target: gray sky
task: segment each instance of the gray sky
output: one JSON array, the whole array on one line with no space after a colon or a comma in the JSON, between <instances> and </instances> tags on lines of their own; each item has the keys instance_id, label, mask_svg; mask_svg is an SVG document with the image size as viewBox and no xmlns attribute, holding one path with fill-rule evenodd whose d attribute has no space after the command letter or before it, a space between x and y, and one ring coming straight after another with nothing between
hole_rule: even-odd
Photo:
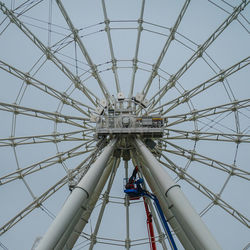
<instances>
[{"instance_id":1,"label":"gray sky","mask_svg":"<svg viewBox=\"0 0 250 250\"><path fill-rule=\"evenodd\" d=\"M85 114L76 109L71 105L63 105L58 99L31 85L26 85L22 80L6 71L9 65L19 70L19 76L27 72L36 79L61 93L65 93L77 102L94 107L90 100L79 90L75 88L71 81L53 62L46 59L42 51L14 24L0 11L0 76L2 87L0 93L0 156L1 162L0 177L62 153L63 157L68 157L67 151L87 141L93 140L93 133L80 126L64 123L55 123L53 113L49 119L44 119L44 111L82 118L86 118ZM219 169L235 166L241 170L249 173L250 110L249 105L250 84L249 65L228 76L225 80L192 97L189 101L175 107L163 116L169 117L169 124L176 121L173 115L187 114L195 110L211 109L196 121L182 122L167 127L180 132L170 132L170 138L166 140L167 147L163 154L203 185L215 194L221 193L221 199L248 218L250 209L249 188L249 174L244 178L237 176L228 177L228 173ZM15 9L14 14L46 47L50 47L59 62L64 64L74 76L78 76L84 85L100 99L104 98L103 94L78 46L74 42L72 34L55 1L45 0L43 1L30 1L25 5L17 9L24 1L3 1L8 9ZM158 75L153 81L147 96L149 101L169 79L171 75L175 75L181 67L186 64L199 46L203 45L232 12L234 7L239 5L241 1L203 0L193 0L189 5L158 71ZM250 6L248 5L241 13L218 37L178 80L175 86L168 91L156 106L166 103L178 97L226 69L238 63L249 55ZM95 0L63 1L64 6L85 46L102 79L111 95L117 96L114 73L112 72L111 53L105 28L102 2ZM184 3L184 1L162 0L155 1L146 0L138 53L138 69L135 76L134 94L141 92L147 81ZM138 21L141 12L142 0L133 1L109 0L105 1L113 48L114 56L117 61L117 72L122 92L127 96L130 90L138 32ZM34 200L65 176L66 172L77 167L90 153L83 153L66 159L62 163L55 163L44 169L0 186L1 210L0 222L2 226L15 216ZM36 238L43 235L70 193L67 184L44 202L42 208L37 208L0 237L0 241L8 250L31 249ZM213 206L202 218L223 249L243 249L250 241L249 229L219 206ZM124 170L122 162L116 176L110 195L120 198L111 199L107 206L98 236L125 240L125 207L122 203ZM141 202L130 206L131 241L147 237L145 210ZM184 180L179 181L173 171L166 169L173 178L180 183L181 188L198 213L204 210L212 201ZM183 139L181 131L194 131L199 129L204 139L196 142L187 137ZM13 112L6 112L5 104L9 104L8 109L13 111L13 103L31 110L19 109L29 115L13 115ZM67 133L75 132L68 140L63 137L61 142L51 142L53 133ZM100 206L100 204L94 211L86 230L89 235L93 230ZM3 145L10 142L2 138L25 137L16 147ZM33 143L27 136L48 135L46 143ZM194 151L196 160L190 162L187 158L179 155L176 146L185 150L185 156L190 156L189 151ZM229 104L221 108L227 112L209 116L208 112L218 111L211 107ZM244 140L249 141L238 144L234 142L235 134L245 134ZM98 243L94 249L119 249L118 247ZM238 112L232 112L232 104L240 100ZM84 249L84 239L79 239L77 249ZM33 110L40 110L43 118L36 118ZM208 140L212 134L219 134L219 140ZM131 249L149 249L150 246L140 245ZM74 152L85 152L89 149L84 146ZM133 170L132 163L129 163L129 175ZM82 125L82 121L76 120L76 123ZM177 247L182 249L177 239ZM215 164L218 168L207 166ZM179 135L182 139L172 138ZM164 112L170 106L164 106ZM225 141L220 141L222 134ZM162 156L161 161L166 162ZM27 139L29 144L24 144Z\"/></svg>"}]
</instances>

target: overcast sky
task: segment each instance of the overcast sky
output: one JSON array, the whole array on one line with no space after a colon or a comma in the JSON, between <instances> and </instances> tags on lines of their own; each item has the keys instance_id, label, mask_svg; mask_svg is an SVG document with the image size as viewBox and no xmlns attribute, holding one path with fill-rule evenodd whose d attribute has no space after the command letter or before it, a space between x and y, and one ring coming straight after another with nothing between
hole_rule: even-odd
<instances>
[{"instance_id":1,"label":"overcast sky","mask_svg":"<svg viewBox=\"0 0 250 250\"><path fill-rule=\"evenodd\" d=\"M40 42L54 54L59 66L46 58L37 44L33 41L0 11L0 79L2 87L0 93L0 177L52 157L52 161L48 161L44 164L49 164L56 159L51 166L0 186L0 219L1 227L66 175L69 170L74 169L89 155L88 150L92 149L93 133L82 127L82 119L87 117L84 112L94 113L94 105L72 82L69 75L60 69L62 64L93 93L92 97L97 96L101 101L104 97L97 80L93 77L91 68L75 42L71 32L55 1L51 0L35 1L11 1L2 1L8 9L14 10L14 14ZM198 130L202 133L215 133L226 136L226 141L214 140L166 139L167 146L164 155L216 195L221 192L221 199L249 219L250 212L249 183L249 174L244 178L229 176L226 171L221 171L221 166L234 166L249 173L250 151L250 110L249 106L250 90L250 71L248 65L228 77L224 82L218 83L164 114L165 117L182 114L226 104L232 108L232 102L246 100L237 105L241 107L238 113L227 107L229 111L216 115L201 117L197 121L183 122L169 126L169 129L188 131ZM147 95L148 101L174 75L184 66L196 51L219 27L242 1L202 0L192 0L162 61ZM238 63L249 56L250 32L250 8L249 4L237 18L211 43L207 49L178 80L175 86L168 91L156 106L166 103L178 97L226 69ZM117 94L115 75L112 70L112 54L105 29L103 6L100 0L63 1L64 6L102 80L110 94L116 98ZM145 0L141 36L138 49L137 66L133 96L142 91L165 44L185 1L163 0ZM107 0L106 5L114 57L117 61L117 72L121 90L127 98L130 91L139 26L139 20L142 10L142 0ZM70 193L67 184L43 203L43 207L35 209L0 237L0 248L12 250L30 249L36 239L44 234ZM242 249L250 242L249 229L231 215L219 206L213 206L202 218L223 249L229 250ZM126 236L123 180L125 173L122 160L109 195L116 198L111 198L106 208L98 236L125 241ZM130 234L131 240L147 238L146 218L143 203L130 204ZM204 210L212 201L184 180L179 180L174 172L166 168L169 174L180 184L181 188L198 213ZM52 92L40 87L38 80L75 101L83 104L81 112L71 105L64 105ZM78 124L54 123L55 112L65 115L79 117L80 120L73 120ZM192 151L200 155L194 162L177 154L176 145L188 152ZM101 202L99 201L85 232L90 235L94 228ZM36 86L22 82L26 73L35 78ZM67 152L89 140L89 144L82 147L73 152L83 152L72 157ZM94 249L123 249L124 247L97 244ZM248 142L235 143L233 134L243 134ZM12 103L29 109L18 109L23 114L13 115ZM16 147L6 138L23 136ZM82 237L74 249L88 249L82 247L87 243ZM63 133L61 142L52 141L54 133ZM35 139L28 136L48 135L39 139L45 143L34 143ZM202 163L212 164L213 160L219 161L218 168L213 168ZM149 249L148 244L131 247L138 250ZM56 155L61 154L64 161L60 163ZM129 175L133 170L133 165L129 161ZM45 120L45 111L53 113ZM67 132L74 132L74 136L66 137ZM170 137L183 134L171 132ZM182 248L175 236L178 249ZM169 123L174 122L174 118L169 118ZM85 108L86 104L93 109ZM170 107L164 106L163 111ZM161 161L166 162L162 156Z\"/></svg>"}]
</instances>

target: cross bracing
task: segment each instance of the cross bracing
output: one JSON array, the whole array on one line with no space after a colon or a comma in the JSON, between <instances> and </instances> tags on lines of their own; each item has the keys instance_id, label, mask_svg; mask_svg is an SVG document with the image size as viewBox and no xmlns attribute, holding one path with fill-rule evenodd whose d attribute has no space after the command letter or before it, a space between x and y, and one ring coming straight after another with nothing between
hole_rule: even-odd
<instances>
[{"instance_id":1,"label":"cross bracing","mask_svg":"<svg viewBox=\"0 0 250 250\"><path fill-rule=\"evenodd\" d=\"M139 165L140 175L145 181L145 189L156 193L164 203L163 189L156 187L157 178L150 180L146 157L140 156L138 146L129 135L140 137L163 167L181 185L197 211L208 224L210 231L215 230L216 240L221 243L224 236L219 233L210 220L213 213L225 223L232 221L233 225L227 227L239 232L241 228L249 228L249 216L245 198L236 195L248 189L249 181L248 156L245 152L249 150L250 115L249 102L249 56L246 52L249 41L249 1L239 1L237 6L229 1L209 1L202 3L212 19L200 9L203 19L198 22L194 18L200 5L191 0L167 6L163 3L157 7L157 16L153 14L157 5L143 0L137 3L117 5L107 1L79 4L79 9L65 1L44 1L1 2L0 37L1 47L5 48L0 56L0 72L3 86L0 103L0 112L3 124L0 135L0 153L4 163L0 175L2 192L7 193L16 186L15 195L22 192L30 199L16 206L20 210L7 213L6 220L2 222L1 233L5 237L1 244L9 246L7 238L26 220L35 221L33 215L40 211L50 218L55 218L52 205L58 195L68 196L78 182L96 162L90 158L93 151L100 156L108 141L115 137L119 137L113 155L106 164L111 170L105 172L109 184L105 185L104 179L98 184L93 195L89 195L89 204L76 212L79 220L66 243L70 248L79 236L75 249L95 249L112 246L132 249L136 246L145 249L150 243L147 233L143 234L140 229L134 230L132 225L142 211L142 201L130 201L122 192L122 177L129 177L134 166ZM179 246L200 248L202 243L188 233L177 214L169 212L166 207L167 215ZM107 221L109 210L116 214L113 206L117 206L124 219L124 231L113 237L104 234L106 226L115 222ZM155 239L159 248L167 249L169 243L152 205L147 201L152 213L156 235ZM101 118L106 129L101 135L96 127ZM3 204L7 204L7 196L2 194ZM111 118L112 108L115 114L114 125ZM157 134L151 129L159 129L163 131ZM205 20L213 24L210 29ZM195 199L195 193L196 189L200 195ZM7 47L13 50L10 57ZM101 142L102 136L106 138L106 142ZM227 46L228 59L224 52ZM160 18L163 9L166 13ZM171 10L173 15L165 14ZM185 182L191 187L186 189ZM240 236L244 238L244 229ZM197 29L193 34L192 27ZM42 236L37 232L36 237ZM82 164L85 160L90 162Z\"/></svg>"}]
</instances>

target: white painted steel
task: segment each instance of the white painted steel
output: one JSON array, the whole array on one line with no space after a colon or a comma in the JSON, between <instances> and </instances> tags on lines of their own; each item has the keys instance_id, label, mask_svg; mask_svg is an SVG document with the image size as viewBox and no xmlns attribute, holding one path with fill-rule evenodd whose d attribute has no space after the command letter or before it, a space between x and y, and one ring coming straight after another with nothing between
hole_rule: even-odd
<instances>
[{"instance_id":1,"label":"white painted steel","mask_svg":"<svg viewBox=\"0 0 250 250\"><path fill-rule=\"evenodd\" d=\"M72 220L78 212L81 207L86 208L86 204L89 198L92 194L105 168L109 158L115 147L116 139L114 139L106 146L101 154L93 164L89 170L72 192L72 193L67 200L59 213L38 245L37 250L41 250L58 249L57 245L64 233L67 228L70 224Z\"/></svg>"},{"instance_id":2,"label":"white painted steel","mask_svg":"<svg viewBox=\"0 0 250 250\"><path fill-rule=\"evenodd\" d=\"M60 0L56 0L57 3L62 14L70 29L74 35L74 39L78 45L88 64L92 71L92 73L97 81L99 85L99 86L103 93L107 101L107 103L110 99L110 95L108 90L101 78L98 71L97 72L96 66L92 61L92 60L80 37L79 37L77 29L75 28L62 3Z\"/></svg>"},{"instance_id":3,"label":"white painted steel","mask_svg":"<svg viewBox=\"0 0 250 250\"><path fill-rule=\"evenodd\" d=\"M177 219L169 208L171 204L167 200L159 186L150 171L146 164L143 160L143 158L138 157L140 156L135 154L134 155L134 160L136 157L137 165L140 158L141 162L143 162L143 166L139 167L148 184L151 190L157 197L159 201L162 208L164 214L167 220L167 221L171 226L176 235L185 249L194 250L194 246L198 247L197 243L192 238L193 242L192 243L190 242L191 236L189 239L187 236Z\"/></svg>"},{"instance_id":4,"label":"white painted steel","mask_svg":"<svg viewBox=\"0 0 250 250\"><path fill-rule=\"evenodd\" d=\"M105 184L109 176L112 169L112 167L114 163L114 158L112 158L109 162L102 175L93 193L88 202L86 210L82 211L81 218L80 216L79 220L70 236L67 241L63 249L66 250L71 249L75 246L74 245L79 237L85 226L88 222L88 220L99 198Z\"/></svg>"},{"instance_id":5,"label":"white painted steel","mask_svg":"<svg viewBox=\"0 0 250 250\"><path fill-rule=\"evenodd\" d=\"M164 11L162 20L157 21L149 15L154 12L150 1L140 0L137 4L137 15L131 20L123 7L118 21L113 14L119 14L119 9L108 1L103 0L93 7L99 11L98 24L89 23L88 15L81 14L94 2L85 3L79 9L81 15L80 19L75 19L75 6L65 1L65 9L61 0L57 0L52 12L52 1L10 1L2 0L0 4L0 9L3 18L0 22L0 39L2 50L0 65L0 73L3 84L0 110L2 119L0 149L12 151L15 168L12 168L11 159L7 159L8 171L0 174L0 187L7 189L4 196L12 197L3 217L9 221L0 227L0 235L6 235L6 244L12 244L12 239L18 237L23 238L20 228L31 239L30 229L39 239L39 234L33 226L23 228L21 222L30 215L39 223L39 216L34 211L44 212L50 217L54 216L46 202L49 197L51 204L59 202L54 194L69 182L68 171L74 175L83 170L90 154L98 145L94 139L96 119L89 120L100 106L107 106L108 101L115 101L117 95L119 101L128 96L128 103L134 107L133 98L141 104L144 98L143 93L151 100L143 111L147 114L161 113L167 125L162 131L163 137L155 138L156 146L155 150L161 157L157 166L153 168L145 161L141 172L145 177L153 193L157 194L166 216L185 249L192 249L187 238L191 240L196 250L204 248L186 222L186 214L176 203L170 210L169 208L179 188L171 184L163 183L165 177L159 180L154 171L162 166L170 169L177 178L194 188L209 204L202 204L200 216L212 211L211 207L216 207L229 216L220 222L229 223L229 219L236 219L245 227L249 228L248 210L242 198L243 205L233 204L235 198L229 187L238 181L237 190L240 185L249 180L250 174L245 164L250 140L249 127L250 96L240 93L244 81L249 77L238 77L239 74L245 74L250 64L250 57L245 53L247 47L241 47L243 39L248 44L241 32L242 27L248 32L244 9L250 2L249 0L241 0L238 7L228 1L221 1L216 5L211 1L203 1L229 15L220 26L211 30L204 25L198 25L209 32L209 37L204 31L204 39L200 40L198 36L185 37L185 27L193 10L190 0L186 0L181 11L181 3L176 3L177 17L175 25L164 12L170 10L172 3ZM56 247L60 250L68 236L68 247L63 250L71 249L80 234L91 242L88 230L81 233L89 218L109 174L112 165L109 161L92 195L78 188L78 194L83 193L84 203L76 212ZM117 202L127 213L124 235L103 244L115 245L119 240L121 248L132 248L138 243L138 239L133 239L133 225L129 218L129 204L134 204L127 199L125 204ZM219 56L217 42L230 43L225 34L232 32L237 29L233 36L239 38L230 56L233 60L223 62L225 58ZM20 180L32 202L24 208L13 195L9 196L7 185L15 186ZM44 176L47 185L46 172L58 165L65 170L64 176L58 181L54 180L43 192L40 183ZM210 148L203 153L202 146L207 142L216 148L225 142L233 149L229 158L210 154ZM47 146L56 147L56 151L51 155L30 161L22 160L31 152L38 153L43 142ZM49 130L43 132L25 133L19 124L26 122L33 125L37 120L47 123ZM195 163L197 168L203 167L225 176L209 183L204 181L205 171L197 177L192 168ZM5 54L13 43L13 49L26 46L25 40L30 48L27 57L34 53L31 61L19 53ZM144 137L143 130L132 130L132 128L121 128L115 131L120 138L134 133ZM209 96L213 90L218 96L221 102L215 104L202 99L202 95ZM107 58L96 56L95 44L89 41L97 41L103 52L108 52ZM178 48L191 52L173 60L169 54L178 55ZM206 74L200 79L198 70L202 63L206 63ZM216 215L209 223L217 226L220 212L216 210ZM121 44L117 38L119 33L121 38L130 29L128 38ZM8 220L10 204L18 209ZM77 157L86 159L76 167L72 163ZM151 51L159 47L159 54L153 52L155 59L147 54L147 50ZM111 100L102 102L102 97L94 87L96 83L102 95ZM34 103L32 89L38 91L39 98ZM234 221L229 228L238 233L238 225ZM193 142L192 146L183 145L182 141ZM8 86L13 83L18 84L7 92ZM5 113L12 116L12 120L3 118ZM40 177L36 187L32 183L36 180L36 175ZM170 187L168 197L163 193ZM121 139L121 145L126 147L125 140ZM177 158L186 162L182 165L178 162ZM215 12L211 12L220 22L219 17ZM40 107L40 102L50 104ZM217 229L217 239L222 241ZM131 74L130 86L126 86ZM63 19L57 18L61 11ZM144 160L137 154L140 163ZM159 242L162 233L158 232ZM32 147L28 153L25 148ZM134 43L130 41L134 34ZM11 128L5 133L5 127ZM154 43L154 36L159 43ZM181 21L186 10L185 19ZM146 45L149 41L151 49ZM120 199L124 201L122 192ZM231 82L231 77L237 80ZM237 242L242 242L239 236ZM245 192L241 190L233 193ZM187 204L178 200L180 204ZM130 54L131 49L136 51ZM54 67L52 72L48 69ZM91 16L95 16L94 10Z\"/></svg>"},{"instance_id":6,"label":"white painted steel","mask_svg":"<svg viewBox=\"0 0 250 250\"><path fill-rule=\"evenodd\" d=\"M187 225L184 230L188 229L193 235L199 243L203 249L212 250L221 249L220 247L203 222L200 217L193 208L187 199L182 192L179 185L177 185L166 171L162 167L152 154L143 143L140 139L135 139L135 144L137 149L144 159L147 164L152 175L158 182L159 186L162 191L171 202L174 208L172 210L174 214L178 213L177 217L181 219L181 224Z\"/></svg>"},{"instance_id":7,"label":"white painted steel","mask_svg":"<svg viewBox=\"0 0 250 250\"><path fill-rule=\"evenodd\" d=\"M101 208L99 212L98 218L96 223L95 228L92 234L91 235L91 243L89 249L90 250L92 250L93 249L95 244L97 243L96 238L101 224L106 206L109 201L109 196L112 185L116 174L116 172L120 162L120 158L116 158L113 167L112 172L110 175L110 176L107 188L103 195L103 200Z\"/></svg>"},{"instance_id":8,"label":"white painted steel","mask_svg":"<svg viewBox=\"0 0 250 250\"><path fill-rule=\"evenodd\" d=\"M158 218L156 214L155 208L152 203L152 201L148 198L147 197L147 202L149 206L155 225L157 231L159 236L159 242L161 243L162 247L163 250L167 250L167 246L164 237L165 236L161 229L160 224ZM143 163L143 159L142 159L134 152L131 154L133 155L132 159L134 166L138 166L142 174L146 179L146 170L148 170L144 167L140 167L142 166L139 164L139 158ZM152 189L152 185L149 183L150 181L150 176L147 180L148 185L149 184L151 191L155 194L156 194L154 189ZM165 215L167 219L171 219L171 218L167 216L170 216L170 213L167 212L167 215ZM174 232L177 233L182 229L180 227L179 229ZM159 191L158 195L157 197L161 196ZM168 208L166 208L164 212L168 211ZM172 217L172 219L176 219L173 216ZM173 227L173 224L170 225ZM161 202L160 200L159 198L159 202ZM192 249L191 247L190 249ZM149 178L149 181L148 180Z\"/></svg>"}]
</instances>

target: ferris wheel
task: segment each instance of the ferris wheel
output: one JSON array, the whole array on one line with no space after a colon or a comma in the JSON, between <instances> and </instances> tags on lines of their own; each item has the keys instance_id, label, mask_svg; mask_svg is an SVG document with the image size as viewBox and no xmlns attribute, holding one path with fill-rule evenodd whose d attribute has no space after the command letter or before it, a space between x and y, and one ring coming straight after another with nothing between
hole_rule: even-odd
<instances>
[{"instance_id":1,"label":"ferris wheel","mask_svg":"<svg viewBox=\"0 0 250 250\"><path fill-rule=\"evenodd\" d=\"M249 53L250 35L250 1L208 0L165 1L77 0L73 1L34 0L18 1L0 1L0 77L1 81L0 102L0 190L1 204L0 249L165 249L248 249L250 241L250 201L249 197L250 179L250 58Z\"/></svg>"}]
</instances>

